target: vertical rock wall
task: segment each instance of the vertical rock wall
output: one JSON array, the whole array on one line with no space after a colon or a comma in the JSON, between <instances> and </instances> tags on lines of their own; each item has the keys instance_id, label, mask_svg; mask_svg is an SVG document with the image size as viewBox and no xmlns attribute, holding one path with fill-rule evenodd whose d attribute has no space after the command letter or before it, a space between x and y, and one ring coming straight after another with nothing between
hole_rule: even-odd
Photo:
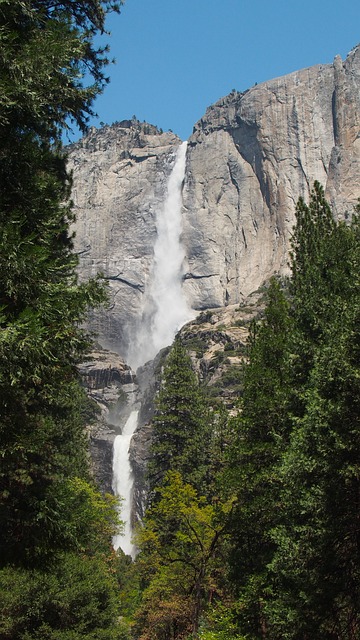
<instances>
[{"instance_id":1,"label":"vertical rock wall","mask_svg":"<svg viewBox=\"0 0 360 640\"><path fill-rule=\"evenodd\" d=\"M102 272L109 285L110 302L109 307L92 315L89 320L90 327L97 335L103 347L111 348L125 357L136 319L142 313L149 274L151 269L156 231L155 224L156 211L164 201L167 181L175 159L176 151L181 141L172 133L161 133L156 127L135 121L123 121L100 130L91 129L85 138L70 148L69 167L73 174L73 187L72 194L76 216L75 233L75 251L80 255L80 276L86 279Z\"/></svg>"},{"instance_id":2,"label":"vertical rock wall","mask_svg":"<svg viewBox=\"0 0 360 640\"><path fill-rule=\"evenodd\" d=\"M255 290L273 273L287 271L289 241L294 223L295 206L300 195L307 201L313 184L316 179L326 188L326 195L338 216L352 210L360 193L359 165L360 49L356 48L343 63L338 56L332 65L319 65L256 86L243 94L234 92L209 108L204 116L197 124L189 141L187 180L184 192L184 240L188 257L187 290L194 306L198 308L215 307L237 302L244 296Z\"/></svg>"},{"instance_id":3,"label":"vertical rock wall","mask_svg":"<svg viewBox=\"0 0 360 640\"><path fill-rule=\"evenodd\" d=\"M188 145L186 176L183 189L183 241L186 253L184 286L187 298L195 309L213 308L235 303L256 289L275 272L288 272L288 253L296 203L300 195L307 201L315 179L321 182L335 213L341 217L352 211L360 194L359 162L360 156L359 128L360 100L360 47L356 47L344 62L337 56L332 64L315 66L255 86L243 94L233 92L209 108L203 118L196 124ZM77 219L75 249L80 253L80 272L85 278L101 270L110 284L110 308L90 318L90 326L97 332L102 345L113 349L125 356L137 320L143 312L155 241L155 213L165 199L166 186L180 141L173 133L161 133L153 126L132 121L127 121L93 131L70 149L69 163L74 175L73 197Z\"/></svg>"}]
</instances>

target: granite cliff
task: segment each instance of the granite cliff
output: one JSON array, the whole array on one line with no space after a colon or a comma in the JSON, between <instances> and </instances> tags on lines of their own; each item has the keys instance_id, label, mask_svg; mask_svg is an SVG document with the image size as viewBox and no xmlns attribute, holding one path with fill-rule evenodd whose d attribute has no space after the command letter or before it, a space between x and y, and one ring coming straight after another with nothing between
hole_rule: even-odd
<instances>
[{"instance_id":1,"label":"granite cliff","mask_svg":"<svg viewBox=\"0 0 360 640\"><path fill-rule=\"evenodd\" d=\"M72 194L76 213L75 238L75 250L80 254L80 276L87 278L102 272L109 283L110 307L96 313L89 321L101 344L125 356L136 320L141 314L153 257L153 248L156 235L155 218L156 210L163 202L167 182L180 140L173 133L162 133L155 127L135 121L123 121L99 130L90 129L86 137L70 148L69 163L74 178Z\"/></svg>"},{"instance_id":2,"label":"granite cliff","mask_svg":"<svg viewBox=\"0 0 360 640\"><path fill-rule=\"evenodd\" d=\"M184 241L187 251L189 270L187 284L192 303L196 308L220 306L236 302L253 291L274 272L284 273L287 269L289 240L294 222L295 205L300 195L307 200L314 181L318 180L323 186L335 213L342 216L352 208L360 194L358 172L360 153L359 127L360 123L360 48L355 48L344 62L337 56L332 65L318 65L256 86L242 94L234 92L209 108L195 128L189 142L187 181L184 191Z\"/></svg>"},{"instance_id":3,"label":"granite cliff","mask_svg":"<svg viewBox=\"0 0 360 640\"><path fill-rule=\"evenodd\" d=\"M239 303L273 274L287 272L288 252L296 201L300 195L307 201L314 179L321 182L336 215L347 216L360 196L359 166L360 150L360 47L356 47L343 62L338 55L332 64L315 66L255 86L244 93L233 92L210 107L196 125L188 142L186 172L183 188L183 243L186 255L184 266L184 292L191 305L196 311ZM155 214L164 201L167 182L181 140L171 132L164 133L151 125L132 120L89 131L88 135L69 149L69 164L74 177L73 196L77 220L75 228L75 250L80 254L80 272L85 278L102 271L110 286L110 307L90 318L90 326L97 332L100 343L125 357L144 309L156 235Z\"/></svg>"}]
</instances>

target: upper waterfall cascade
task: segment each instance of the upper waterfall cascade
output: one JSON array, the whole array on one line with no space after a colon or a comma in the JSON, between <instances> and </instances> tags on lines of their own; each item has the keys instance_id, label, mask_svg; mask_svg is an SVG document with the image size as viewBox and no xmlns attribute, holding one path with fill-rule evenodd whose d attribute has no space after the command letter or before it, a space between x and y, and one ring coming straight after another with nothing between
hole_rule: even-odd
<instances>
[{"instance_id":1,"label":"upper waterfall cascade","mask_svg":"<svg viewBox=\"0 0 360 640\"><path fill-rule=\"evenodd\" d=\"M243 92L233 91L209 107L193 128L186 151L186 174L182 191L181 244L186 254L183 289L191 307L200 311L240 304L274 274L289 276L289 253L295 218L296 201L301 196L307 203L315 180L324 186L326 198L338 219L347 216L356 206L358 198L360 147L358 134L360 106L360 46L356 46L342 62L338 55L332 64L309 67L253 86ZM154 247L157 235L155 214L161 215L176 154L184 152L179 139L173 132L158 130L150 124L133 120L89 130L87 136L69 148L68 170L73 174L72 198L74 202L75 227L74 248L79 257L79 274L85 281L101 271L109 282L109 307L91 312L88 322L89 329L97 334L99 344L120 354L133 368L141 362L136 337L142 333L138 329L155 321L155 300L151 299L149 283L154 282ZM166 254L173 255L169 244ZM178 192L181 197L181 173ZM175 163L180 169L180 155ZM129 345L133 345L129 359Z\"/></svg>"},{"instance_id":2,"label":"upper waterfall cascade","mask_svg":"<svg viewBox=\"0 0 360 640\"><path fill-rule=\"evenodd\" d=\"M181 229L182 190L185 174L186 162L187 142L183 142L178 149L174 165L168 181L166 199L156 215L156 225L157 235L154 247L154 255L153 266L147 293L147 303L134 341L129 351L128 360L132 367L136 368L147 361L153 359L160 349L171 344L177 331L188 321L193 318L194 314L188 305L182 289L182 271L185 254L181 244Z\"/></svg>"}]
</instances>

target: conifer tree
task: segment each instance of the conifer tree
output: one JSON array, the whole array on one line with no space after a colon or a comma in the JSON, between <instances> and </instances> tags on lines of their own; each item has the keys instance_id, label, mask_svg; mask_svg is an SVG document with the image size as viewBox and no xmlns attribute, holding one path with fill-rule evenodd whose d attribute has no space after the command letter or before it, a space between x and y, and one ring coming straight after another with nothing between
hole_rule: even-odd
<instances>
[{"instance_id":1,"label":"conifer tree","mask_svg":"<svg viewBox=\"0 0 360 640\"><path fill-rule=\"evenodd\" d=\"M331 263L333 259L328 250L329 239L333 237L336 226L330 207L325 198L323 187L316 181L308 205L300 197L296 210L296 222L291 241L292 250L290 255L292 275L290 285L295 323L297 351L297 358L293 365L297 377L296 386L302 390L312 366L314 350L321 342L324 332L332 314L331 299L334 294L333 287L335 283L333 279L334 267Z\"/></svg>"},{"instance_id":2,"label":"conifer tree","mask_svg":"<svg viewBox=\"0 0 360 640\"><path fill-rule=\"evenodd\" d=\"M68 473L84 474L86 457L80 409L81 398L75 366L88 344L87 336L79 327L89 307L104 300L102 288L95 282L78 285L76 271L77 260L73 254L69 226L72 216L69 200L70 178L66 171L65 156L61 148L61 132L70 117L83 129L94 97L105 83L103 68L107 61L104 52L94 49L93 39L97 30L103 29L105 12L115 6L114 2L84 1L55 3L48 0L3 0L0 5L1 70L0 79L0 301L1 308L0 363L0 443L2 464L0 474L1 560L32 558L47 553L47 548L62 542L62 516L57 490ZM94 84L86 88L82 78L86 68L94 76Z\"/></svg>"},{"instance_id":3,"label":"conifer tree","mask_svg":"<svg viewBox=\"0 0 360 640\"><path fill-rule=\"evenodd\" d=\"M253 638L263 637L266 624L264 606L267 583L267 565L272 557L274 546L270 533L279 518L279 495L280 489L277 467L289 437L289 417L291 380L290 375L290 350L291 322L288 303L284 292L276 279L272 279L267 293L268 301L263 320L254 325L250 334L249 351L249 362L245 369L243 396L241 400L239 416L233 420L234 439L229 452L229 467L226 481L235 492L236 500L229 525L231 534L230 574L237 593L240 628L242 632L250 633Z\"/></svg>"},{"instance_id":4,"label":"conifer tree","mask_svg":"<svg viewBox=\"0 0 360 640\"><path fill-rule=\"evenodd\" d=\"M153 437L149 470L150 485L152 493L167 471L172 470L179 471L185 481L191 483L201 493L207 491L207 484L206 480L209 457L209 438L211 433L210 416L205 397L200 388L197 377L192 368L191 361L179 339L176 339L166 361L162 378L162 384L156 402L156 409L153 421Z\"/></svg>"},{"instance_id":5,"label":"conifer tree","mask_svg":"<svg viewBox=\"0 0 360 640\"><path fill-rule=\"evenodd\" d=\"M359 325L360 303L359 270L360 246L359 219L355 216L349 226L342 222L336 223L328 219L328 207L324 201L322 190L318 189L313 193L309 208L312 212L312 230L317 240L317 249L310 253L300 221L294 237L296 244L293 290L296 322L298 376L304 382L296 391L301 398L288 449L284 455L281 468L283 486L282 499L284 517L283 524L275 528L273 535L277 548L272 564L275 587L269 609L275 635L290 639L316 637L332 640L355 640L360 634L359 514L358 507L360 463L360 446ZM299 351L304 345L309 358L306 363Z\"/></svg>"},{"instance_id":6,"label":"conifer tree","mask_svg":"<svg viewBox=\"0 0 360 640\"><path fill-rule=\"evenodd\" d=\"M88 347L90 339L80 327L89 308L104 301L104 290L96 280L79 285L69 229L72 213L69 201L71 182L61 141L62 132L72 121L84 130L95 97L105 84L106 52L94 46L96 32L103 31L105 15L118 4L110 0L0 0L0 460L0 605L1 611L0 636L14 640L75 637L112 639L117 636L117 613L114 576L110 570L111 541L116 525L115 509L91 486L82 413L84 395L79 383L76 366ZM85 75L92 82L86 87Z\"/></svg>"},{"instance_id":7,"label":"conifer tree","mask_svg":"<svg viewBox=\"0 0 360 640\"><path fill-rule=\"evenodd\" d=\"M240 631L254 638L301 640L318 637L328 640L355 640L359 634L360 588L358 530L358 506L360 461L359 400L359 219L355 215L351 223L335 222L320 185L316 183L308 206L300 199L297 209L297 221L292 242L292 279L290 285L290 305L285 308L273 286L264 322L253 338L245 380L242 412L237 420L238 436L232 448L230 460L232 467L239 465L229 486L236 487L238 504L230 524L233 541L233 553L231 560L237 593Z\"/></svg>"}]
</instances>

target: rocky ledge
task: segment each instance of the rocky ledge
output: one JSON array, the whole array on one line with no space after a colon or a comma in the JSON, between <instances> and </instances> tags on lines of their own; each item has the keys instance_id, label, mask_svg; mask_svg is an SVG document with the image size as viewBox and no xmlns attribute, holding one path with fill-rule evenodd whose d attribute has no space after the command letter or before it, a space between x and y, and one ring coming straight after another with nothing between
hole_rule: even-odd
<instances>
[{"instance_id":1,"label":"rocky ledge","mask_svg":"<svg viewBox=\"0 0 360 640\"><path fill-rule=\"evenodd\" d=\"M118 354L102 349L97 349L88 354L88 359L79 366L79 372L90 402L93 402L92 419L90 419L87 428L89 436L90 451L93 475L101 491L112 493L112 470L113 444L115 437L121 430L121 426L126 419L126 414L136 392L135 375L129 367Z\"/></svg>"}]
</instances>

